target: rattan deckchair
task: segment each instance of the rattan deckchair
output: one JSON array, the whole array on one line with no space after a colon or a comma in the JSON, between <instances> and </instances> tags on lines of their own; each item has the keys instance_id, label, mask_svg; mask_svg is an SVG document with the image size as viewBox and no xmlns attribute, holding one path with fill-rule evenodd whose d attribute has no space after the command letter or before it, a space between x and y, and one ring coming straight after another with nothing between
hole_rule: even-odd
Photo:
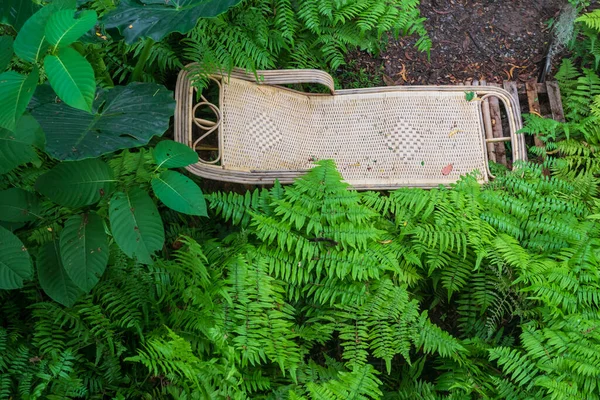
<instances>
[{"instance_id":1,"label":"rattan deckchair","mask_svg":"<svg viewBox=\"0 0 600 400\"><path fill-rule=\"evenodd\" d=\"M317 159L334 159L344 179L357 189L388 189L402 187L434 187L453 183L462 175L477 171L480 183L487 182L492 176L488 168L486 144L481 108L482 101L493 95L504 103L511 137L504 139L486 139L490 142L503 140L511 141L513 161L525 159L526 149L522 135L516 133L521 127L520 114L511 95L501 88L482 86L403 86L342 90L335 91L332 76L317 70L292 70L258 71L256 75L236 70L228 76L210 76L219 88L219 104L209 103L203 95L200 102L195 103L196 93L191 81L191 71L188 67L179 73L176 91L175 139L199 151L201 161L187 168L194 174L216 180L249 184L289 183L312 167ZM304 93L279 86L292 83L319 83L328 87L331 94ZM205 141L212 134L218 135L218 145L212 149L213 159L206 160ZM197 117L199 108L208 108L214 112L217 122ZM468 102L466 92L475 92L478 97Z\"/></svg>"}]
</instances>

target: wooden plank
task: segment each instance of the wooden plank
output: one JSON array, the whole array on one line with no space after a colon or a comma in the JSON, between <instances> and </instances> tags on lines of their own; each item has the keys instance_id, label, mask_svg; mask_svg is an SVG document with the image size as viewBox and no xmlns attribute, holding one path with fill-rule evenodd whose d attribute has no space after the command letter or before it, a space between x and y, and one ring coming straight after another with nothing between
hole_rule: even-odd
<instances>
[{"instance_id":1,"label":"wooden plank","mask_svg":"<svg viewBox=\"0 0 600 400\"><path fill-rule=\"evenodd\" d=\"M504 132L502 124L501 113L499 101L496 97L491 97L489 100L490 113L493 133L493 138L501 138L504 136ZM506 149L504 143L495 143L495 150L497 162L506 166L507 166ZM501 85L496 83L488 83L488 87L489 86L501 87Z\"/></svg>"},{"instance_id":2,"label":"wooden plank","mask_svg":"<svg viewBox=\"0 0 600 400\"><path fill-rule=\"evenodd\" d=\"M553 119L560 122L565 122L564 112L562 104L560 89L557 81L547 81L546 84L549 101Z\"/></svg>"},{"instance_id":3,"label":"wooden plank","mask_svg":"<svg viewBox=\"0 0 600 400\"><path fill-rule=\"evenodd\" d=\"M528 101L529 109L530 113L535 114L541 117L537 88L537 82L533 81L528 81L526 84L526 89ZM539 135L534 136L535 147L544 147L544 144L538 136Z\"/></svg>"},{"instance_id":4,"label":"wooden plank","mask_svg":"<svg viewBox=\"0 0 600 400\"><path fill-rule=\"evenodd\" d=\"M485 99L482 103L482 113L485 131L485 135L486 139L493 139L493 131L489 100ZM488 143L487 144L488 158L490 161L497 162L496 151L496 147L494 143ZM486 82L484 79L477 83L482 86L486 86Z\"/></svg>"},{"instance_id":5,"label":"wooden plank","mask_svg":"<svg viewBox=\"0 0 600 400\"><path fill-rule=\"evenodd\" d=\"M546 84L542 83L536 83L536 87L538 94L542 93L543 94L547 93L547 91Z\"/></svg>"}]
</instances>

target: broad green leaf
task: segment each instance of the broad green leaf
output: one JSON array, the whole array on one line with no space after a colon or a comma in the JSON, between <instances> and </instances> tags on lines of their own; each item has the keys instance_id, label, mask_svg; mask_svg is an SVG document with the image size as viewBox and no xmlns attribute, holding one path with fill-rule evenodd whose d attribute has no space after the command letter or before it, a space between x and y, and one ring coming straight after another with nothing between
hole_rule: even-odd
<instances>
[{"instance_id":1,"label":"broad green leaf","mask_svg":"<svg viewBox=\"0 0 600 400\"><path fill-rule=\"evenodd\" d=\"M7 131L9 130L0 127L0 174L4 174L19 166L30 162L39 165L40 161L36 152L33 146L43 149L45 145L45 139L44 134L36 120L30 115L26 114L21 117L16 125L15 132Z\"/></svg>"},{"instance_id":2,"label":"broad green leaf","mask_svg":"<svg viewBox=\"0 0 600 400\"><path fill-rule=\"evenodd\" d=\"M162 248L164 241L164 227L156 206L148 194L139 188L133 187L128 193L118 192L111 198L109 208L109 216L112 234L117 244L126 255L137 258L141 263L152 264L152 254Z\"/></svg>"},{"instance_id":3,"label":"broad green leaf","mask_svg":"<svg viewBox=\"0 0 600 400\"><path fill-rule=\"evenodd\" d=\"M160 41L167 35L173 32L187 33L195 26L198 19L204 17L214 17L225 12L231 7L237 5L242 0L173 0L167 1L121 0L118 7L102 19L106 28L117 28L124 37L127 43L131 44L144 37L149 37L156 41Z\"/></svg>"},{"instance_id":4,"label":"broad green leaf","mask_svg":"<svg viewBox=\"0 0 600 400\"><path fill-rule=\"evenodd\" d=\"M76 41L83 35L95 26L97 19L96 12L91 10L83 11L79 14L77 19L75 19L75 10L62 10L53 14L50 18L45 28L46 40L56 48L61 48L67 46Z\"/></svg>"},{"instance_id":5,"label":"broad green leaf","mask_svg":"<svg viewBox=\"0 0 600 400\"><path fill-rule=\"evenodd\" d=\"M95 214L91 214L76 215L68 219L60 235L60 253L63 266L70 279L81 289L86 292L90 291L97 283L104 272L108 262L109 255L108 238L105 232L102 218Z\"/></svg>"},{"instance_id":6,"label":"broad green leaf","mask_svg":"<svg viewBox=\"0 0 600 400\"><path fill-rule=\"evenodd\" d=\"M16 289L23 286L23 281L30 278L32 273L32 266L28 251L17 237L4 227L0 227L0 289Z\"/></svg>"},{"instance_id":7,"label":"broad green leaf","mask_svg":"<svg viewBox=\"0 0 600 400\"><path fill-rule=\"evenodd\" d=\"M93 107L94 115L74 109L62 103L54 102L54 96L45 87L41 87L40 96L36 99L40 104L31 111L41 125L46 135L47 141L46 149L53 157L64 160L75 160L84 158L95 157L122 149L146 145L153 135L161 135L169 128L169 120L173 113L175 105L171 92L160 85L145 83L137 83L126 86L120 86L109 90L99 89Z\"/></svg>"},{"instance_id":8,"label":"broad green leaf","mask_svg":"<svg viewBox=\"0 0 600 400\"><path fill-rule=\"evenodd\" d=\"M46 294L55 301L67 307L72 307L82 292L68 276L63 266L61 261L59 245L58 241L53 241L42 246L36 259L36 264L40 285Z\"/></svg>"},{"instance_id":9,"label":"broad green leaf","mask_svg":"<svg viewBox=\"0 0 600 400\"><path fill-rule=\"evenodd\" d=\"M4 72L8 66L12 58L13 54L13 38L10 36L0 36L0 72Z\"/></svg>"},{"instance_id":10,"label":"broad green leaf","mask_svg":"<svg viewBox=\"0 0 600 400\"><path fill-rule=\"evenodd\" d=\"M56 55L47 56L44 60L45 71L52 87L60 98L68 105L75 108L86 111L91 112L96 88L94 73L93 69L87 60L74 49L69 47L61 49Z\"/></svg>"},{"instance_id":11,"label":"broad green leaf","mask_svg":"<svg viewBox=\"0 0 600 400\"><path fill-rule=\"evenodd\" d=\"M114 181L112 171L106 163L98 159L88 159L79 161L61 163L49 171L38 178L35 185L36 190L50 198L54 202L63 206L72 207L79 207L93 204L97 202L104 196L109 194L113 187Z\"/></svg>"},{"instance_id":12,"label":"broad green leaf","mask_svg":"<svg viewBox=\"0 0 600 400\"><path fill-rule=\"evenodd\" d=\"M185 176L175 171L163 171L158 178L152 179L151 184L155 194L165 205L174 210L186 214L202 216L207 216L206 203L201 190L195 183Z\"/></svg>"},{"instance_id":13,"label":"broad green leaf","mask_svg":"<svg viewBox=\"0 0 600 400\"><path fill-rule=\"evenodd\" d=\"M29 192L19 188L11 188L6 190L0 191L0 220L8 222L25 222L34 220L40 217L40 199L35 193Z\"/></svg>"},{"instance_id":14,"label":"broad green leaf","mask_svg":"<svg viewBox=\"0 0 600 400\"><path fill-rule=\"evenodd\" d=\"M0 24L5 24L13 26L18 33L23 25L40 7L39 5L30 0L0 0Z\"/></svg>"},{"instance_id":15,"label":"broad green leaf","mask_svg":"<svg viewBox=\"0 0 600 400\"><path fill-rule=\"evenodd\" d=\"M27 76L22 75L14 71L10 71L0 74L0 127L7 129L15 132L16 124L24 112L32 97L38 82L39 76L37 68L33 68L35 69Z\"/></svg>"},{"instance_id":16,"label":"broad green leaf","mask_svg":"<svg viewBox=\"0 0 600 400\"><path fill-rule=\"evenodd\" d=\"M164 140L157 144L153 151L153 156L158 166L158 167L171 168L175 168L184 167L198 162L198 156L196 152L184 144L169 140Z\"/></svg>"},{"instance_id":17,"label":"broad green leaf","mask_svg":"<svg viewBox=\"0 0 600 400\"><path fill-rule=\"evenodd\" d=\"M45 38L45 27L52 13L57 10L57 6L53 5L49 5L39 10L30 18L26 21L16 38L14 44L14 52L23 60L34 63L41 59L48 49L49 45Z\"/></svg>"},{"instance_id":18,"label":"broad green leaf","mask_svg":"<svg viewBox=\"0 0 600 400\"><path fill-rule=\"evenodd\" d=\"M26 112L17 122L15 130L15 135L18 135L19 140L26 143L36 147L41 150L45 149L46 140L45 135L40 125L34 117L30 114Z\"/></svg>"}]
</instances>

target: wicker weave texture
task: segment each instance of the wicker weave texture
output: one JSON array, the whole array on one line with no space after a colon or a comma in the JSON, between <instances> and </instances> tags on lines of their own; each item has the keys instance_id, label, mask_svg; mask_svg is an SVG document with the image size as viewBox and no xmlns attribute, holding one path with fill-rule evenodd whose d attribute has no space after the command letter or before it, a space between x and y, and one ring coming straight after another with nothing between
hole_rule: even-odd
<instances>
[{"instance_id":1,"label":"wicker weave texture","mask_svg":"<svg viewBox=\"0 0 600 400\"><path fill-rule=\"evenodd\" d=\"M351 94L332 96L313 96L269 86L261 86L239 79L232 78L224 82L221 95L222 122L220 135L222 142L222 168L234 171L281 171L310 169L314 161L321 159L334 159L345 180L352 185L396 185L400 186L449 184L456 181L460 176L477 170L481 172L479 182L487 182L485 145L479 101L467 102L463 92L394 92L383 94Z\"/></svg>"}]
</instances>

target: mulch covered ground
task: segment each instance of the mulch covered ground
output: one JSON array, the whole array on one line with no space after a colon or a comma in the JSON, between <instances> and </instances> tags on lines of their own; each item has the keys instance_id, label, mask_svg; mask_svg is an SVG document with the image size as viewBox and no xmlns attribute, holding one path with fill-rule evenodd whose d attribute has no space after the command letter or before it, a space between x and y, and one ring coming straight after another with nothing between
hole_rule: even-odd
<instances>
[{"instance_id":1,"label":"mulch covered ground","mask_svg":"<svg viewBox=\"0 0 600 400\"><path fill-rule=\"evenodd\" d=\"M362 70L372 76L380 76L387 85L422 84L453 84L472 79L486 80L492 82L511 80L524 82L538 76L540 65L544 60L552 34L548 22L557 16L564 1L560 0L421 0L421 15L427 18L426 25L433 43L430 58L414 49L415 38L402 38L390 41L385 51L375 56L362 52L354 52L348 56L349 66L345 67L348 72Z\"/></svg>"}]
</instances>

